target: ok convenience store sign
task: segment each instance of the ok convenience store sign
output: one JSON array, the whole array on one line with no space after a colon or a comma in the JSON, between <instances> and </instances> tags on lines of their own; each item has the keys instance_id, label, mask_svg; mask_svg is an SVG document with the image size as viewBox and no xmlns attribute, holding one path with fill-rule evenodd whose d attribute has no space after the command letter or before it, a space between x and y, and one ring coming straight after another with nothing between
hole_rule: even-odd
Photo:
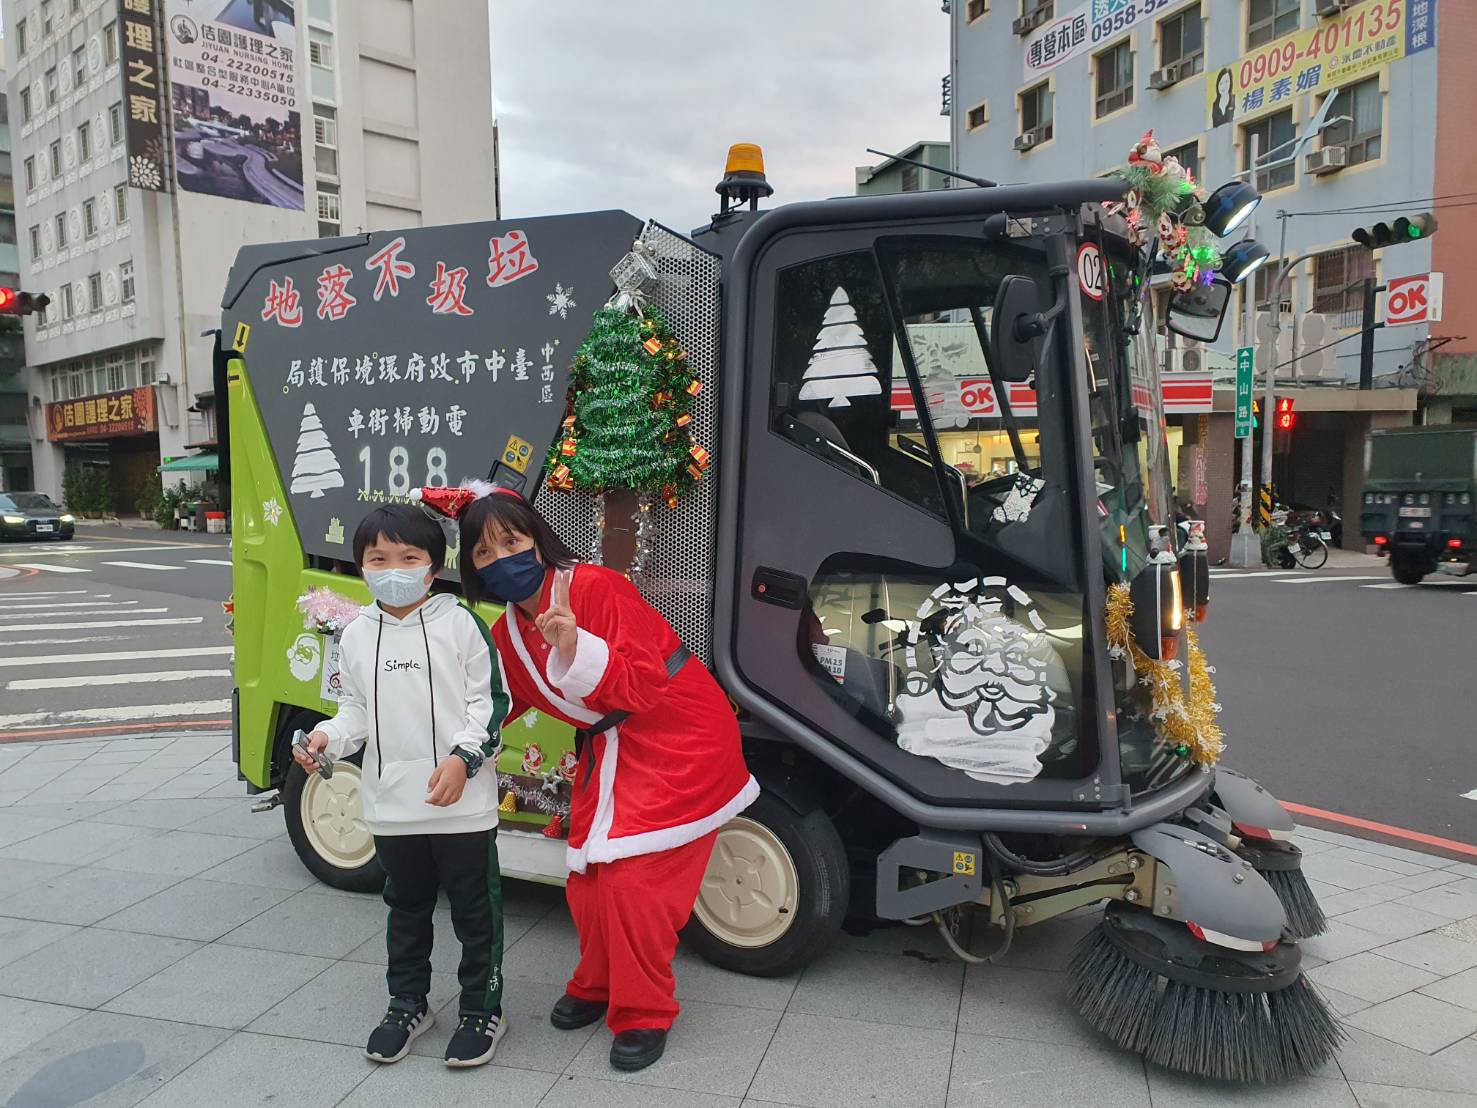
<instances>
[{"instance_id":1,"label":"ok convenience store sign","mask_svg":"<svg viewBox=\"0 0 1477 1108\"><path fill-rule=\"evenodd\" d=\"M1161 385L1165 414L1198 414L1211 412L1213 405L1212 374L1177 372L1164 378ZM958 378L959 402L972 418L997 418L1003 415L992 382L986 377ZM1013 415L1033 418L1037 413L1036 391L1025 384L1008 384L1008 400ZM911 390L906 384L892 387L891 407L903 417L917 419L917 414ZM1148 408L1148 394L1141 395L1141 386L1134 384L1134 402L1141 408ZM925 383L933 390L934 380Z\"/></svg>"}]
</instances>

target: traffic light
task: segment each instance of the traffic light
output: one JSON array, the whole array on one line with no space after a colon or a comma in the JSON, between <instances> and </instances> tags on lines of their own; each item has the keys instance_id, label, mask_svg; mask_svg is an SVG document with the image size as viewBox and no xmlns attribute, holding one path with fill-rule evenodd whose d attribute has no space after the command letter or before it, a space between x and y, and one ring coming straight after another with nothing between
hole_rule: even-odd
<instances>
[{"instance_id":1,"label":"traffic light","mask_svg":"<svg viewBox=\"0 0 1477 1108\"><path fill-rule=\"evenodd\" d=\"M1274 426L1281 431L1292 431L1295 422L1294 401L1292 397L1277 397L1276 402L1276 409Z\"/></svg>"},{"instance_id":2,"label":"traffic light","mask_svg":"<svg viewBox=\"0 0 1477 1108\"><path fill-rule=\"evenodd\" d=\"M1426 212L1411 216L1402 216L1391 222L1380 222L1367 227L1357 228L1352 234L1352 241L1369 249L1373 249L1426 239L1434 235L1438 227L1434 214Z\"/></svg>"},{"instance_id":3,"label":"traffic light","mask_svg":"<svg viewBox=\"0 0 1477 1108\"><path fill-rule=\"evenodd\" d=\"M36 294L0 286L0 315L30 315L45 308L50 302L49 297L44 294Z\"/></svg>"}]
</instances>

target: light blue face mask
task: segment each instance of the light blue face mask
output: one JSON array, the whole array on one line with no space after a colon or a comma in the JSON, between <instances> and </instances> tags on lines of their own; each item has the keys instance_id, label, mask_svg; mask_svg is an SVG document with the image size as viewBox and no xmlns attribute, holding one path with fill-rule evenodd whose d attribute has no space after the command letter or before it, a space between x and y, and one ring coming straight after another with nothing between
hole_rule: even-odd
<instances>
[{"instance_id":1,"label":"light blue face mask","mask_svg":"<svg viewBox=\"0 0 1477 1108\"><path fill-rule=\"evenodd\" d=\"M415 604L426 595L430 587L425 569L399 569L363 570L363 577L369 592L381 604L392 607L405 607Z\"/></svg>"}]
</instances>

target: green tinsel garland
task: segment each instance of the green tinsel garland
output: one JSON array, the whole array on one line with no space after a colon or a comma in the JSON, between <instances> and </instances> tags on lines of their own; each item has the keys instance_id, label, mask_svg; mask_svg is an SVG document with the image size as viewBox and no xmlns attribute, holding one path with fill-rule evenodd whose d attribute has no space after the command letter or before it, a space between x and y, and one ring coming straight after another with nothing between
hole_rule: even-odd
<instances>
[{"instance_id":1,"label":"green tinsel garland","mask_svg":"<svg viewBox=\"0 0 1477 1108\"><path fill-rule=\"evenodd\" d=\"M565 420L546 462L551 488L597 490L624 489L660 495L670 507L700 479L709 462L707 452L696 445L691 435L693 399L700 388L669 325L654 307L636 315L613 306L596 311L592 328L573 363Z\"/></svg>"},{"instance_id":2,"label":"green tinsel garland","mask_svg":"<svg viewBox=\"0 0 1477 1108\"><path fill-rule=\"evenodd\" d=\"M1158 234L1161 251L1170 262L1172 284L1177 288L1188 288L1198 281L1207 282L1222 263L1216 237L1203 226L1205 191L1175 158L1163 156L1150 130L1131 150L1128 164L1113 173L1129 187L1123 204L1112 206L1124 213L1136 242L1144 242Z\"/></svg>"}]
</instances>

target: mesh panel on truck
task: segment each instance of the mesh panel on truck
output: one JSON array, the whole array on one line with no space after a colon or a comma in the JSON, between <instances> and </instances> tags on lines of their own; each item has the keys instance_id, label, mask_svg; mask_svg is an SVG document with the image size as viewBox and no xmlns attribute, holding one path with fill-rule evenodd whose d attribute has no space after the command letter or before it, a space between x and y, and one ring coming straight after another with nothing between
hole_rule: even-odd
<instances>
[{"instance_id":1,"label":"mesh panel on truck","mask_svg":"<svg viewBox=\"0 0 1477 1108\"><path fill-rule=\"evenodd\" d=\"M652 509L655 525L644 572L636 582L643 594L670 622L688 648L710 666L712 660L711 623L717 468L723 461L715 448L720 333L720 259L655 222L648 224L641 237L655 251L661 284L652 302L662 311L688 355L688 362L703 387L694 402L695 439L712 454L713 461L703 479L670 510L658 500ZM597 497L583 491L555 492L541 486L536 498L537 507L572 550L581 555L590 550L596 538Z\"/></svg>"}]
</instances>

